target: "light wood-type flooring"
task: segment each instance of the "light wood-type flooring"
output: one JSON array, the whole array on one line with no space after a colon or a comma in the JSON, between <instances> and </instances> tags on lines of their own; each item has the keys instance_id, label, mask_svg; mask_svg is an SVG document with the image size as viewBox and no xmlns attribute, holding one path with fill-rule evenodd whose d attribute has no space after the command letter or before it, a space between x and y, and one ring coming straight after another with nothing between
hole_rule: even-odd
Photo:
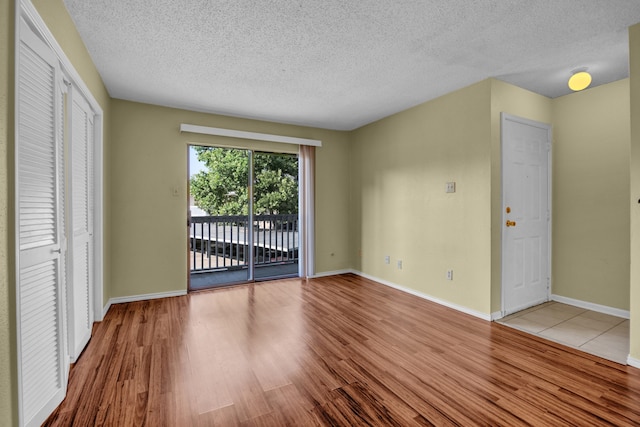
<instances>
[{"instance_id":1,"label":"light wood-type flooring","mask_svg":"<svg viewBox=\"0 0 640 427\"><path fill-rule=\"evenodd\" d=\"M298 426L315 425L354 426L473 426L478 425L531 426L640 426L640 370L622 365L495 323L489 323L351 274L310 280L289 279L190 294L186 296L114 305L95 328L93 338L71 372L67 398L45 424L51 426Z\"/></svg>"}]
</instances>

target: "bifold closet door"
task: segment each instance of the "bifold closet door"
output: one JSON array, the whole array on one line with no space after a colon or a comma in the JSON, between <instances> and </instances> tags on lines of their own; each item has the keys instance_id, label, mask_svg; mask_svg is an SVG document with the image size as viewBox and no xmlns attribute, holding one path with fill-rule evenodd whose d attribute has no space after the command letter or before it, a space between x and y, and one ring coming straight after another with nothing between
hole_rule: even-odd
<instances>
[{"instance_id":1,"label":"bifold closet door","mask_svg":"<svg viewBox=\"0 0 640 427\"><path fill-rule=\"evenodd\" d=\"M16 222L18 255L17 264L17 319L19 403L21 425L40 425L63 399L66 392L67 353L65 347L65 318L64 277L62 261L64 249L62 204L60 194L62 187L62 128L62 81L56 57L47 45L33 33L26 23L21 20L19 30L18 67L16 97L16 201L17 205Z\"/></svg>"},{"instance_id":2,"label":"bifold closet door","mask_svg":"<svg viewBox=\"0 0 640 427\"><path fill-rule=\"evenodd\" d=\"M94 190L93 162L94 140L94 115L88 103L76 89L72 86L70 93L70 110L71 118L70 122L71 142L71 177L72 223L71 252L73 275L68 297L70 330L69 334L71 362L75 362L90 339L93 322L92 298L93 282L93 210L94 202L93 198Z\"/></svg>"}]
</instances>

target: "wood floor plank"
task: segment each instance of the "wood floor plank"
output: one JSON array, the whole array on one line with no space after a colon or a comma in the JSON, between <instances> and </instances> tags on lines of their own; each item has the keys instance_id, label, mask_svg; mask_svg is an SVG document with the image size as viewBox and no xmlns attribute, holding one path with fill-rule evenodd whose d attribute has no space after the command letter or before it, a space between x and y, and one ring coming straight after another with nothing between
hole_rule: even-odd
<instances>
[{"instance_id":1,"label":"wood floor plank","mask_svg":"<svg viewBox=\"0 0 640 427\"><path fill-rule=\"evenodd\" d=\"M234 405L231 405L223 407L199 415L197 425L200 427L223 426L235 427L241 425L237 418L236 411Z\"/></svg>"},{"instance_id":2,"label":"wood floor plank","mask_svg":"<svg viewBox=\"0 0 640 427\"><path fill-rule=\"evenodd\" d=\"M285 386L267 391L265 395L270 406L277 412L281 414L282 425L301 426L313 424L313 417L311 411L314 407L314 403L308 399L299 391L295 385L291 384Z\"/></svg>"},{"instance_id":3,"label":"wood floor plank","mask_svg":"<svg viewBox=\"0 0 640 427\"><path fill-rule=\"evenodd\" d=\"M186 296L113 305L101 323L94 325L93 337L77 363L71 368L67 397L46 422L45 426L291 426L356 425L443 426L506 425L560 426L564 425L615 426L640 426L640 371L500 325L482 320L349 274L309 280L292 279L193 293Z\"/></svg>"},{"instance_id":4,"label":"wood floor plank","mask_svg":"<svg viewBox=\"0 0 640 427\"><path fill-rule=\"evenodd\" d=\"M313 412L318 418L321 424L350 426L367 425L379 425L400 427L408 425L408 420L404 420L399 416L390 412L389 408L385 407L379 398L370 390L358 383L353 383L332 391L330 400L322 405L317 406Z\"/></svg>"}]
</instances>

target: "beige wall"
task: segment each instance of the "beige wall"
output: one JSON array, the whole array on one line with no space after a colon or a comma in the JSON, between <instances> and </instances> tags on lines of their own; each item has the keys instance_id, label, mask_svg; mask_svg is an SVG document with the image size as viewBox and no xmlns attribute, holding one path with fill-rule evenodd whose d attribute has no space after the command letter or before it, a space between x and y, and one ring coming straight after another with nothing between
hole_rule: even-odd
<instances>
[{"instance_id":1,"label":"beige wall","mask_svg":"<svg viewBox=\"0 0 640 427\"><path fill-rule=\"evenodd\" d=\"M353 132L352 137L352 240L354 267L364 273L463 307L484 314L490 313L491 275L491 113L490 109L491 81L486 80L371 124ZM456 181L456 193L444 193L447 181ZM447 269L454 269L453 281L446 281ZM391 265L384 264L385 255L391 256ZM401 258L404 267L399 271L396 263Z\"/></svg>"},{"instance_id":2,"label":"beige wall","mask_svg":"<svg viewBox=\"0 0 640 427\"><path fill-rule=\"evenodd\" d=\"M364 127L353 132L352 161L352 265L364 273L485 314L501 311L501 240L502 220L500 113L505 113L553 125L553 189L552 292L558 295L626 310L629 304L628 269L629 258L627 201L629 172L627 164L629 137L628 81L624 80L553 100L497 80L490 79ZM454 195L444 194L444 182L457 180L458 190ZM454 282L445 281L445 270L454 269ZM396 259L403 259L403 270L396 269ZM390 265L383 264L385 254L393 257Z\"/></svg>"},{"instance_id":3,"label":"beige wall","mask_svg":"<svg viewBox=\"0 0 640 427\"><path fill-rule=\"evenodd\" d=\"M630 259L629 236L629 149L630 139L629 81L626 79L558 98L553 100L553 274L553 294L625 310L629 310L629 265Z\"/></svg>"},{"instance_id":4,"label":"beige wall","mask_svg":"<svg viewBox=\"0 0 640 427\"><path fill-rule=\"evenodd\" d=\"M631 27L629 34L630 48L630 90L631 144L630 169L631 178L630 191L630 218L631 224L630 239L630 297L631 327L630 336L631 340L630 355L640 364L640 24Z\"/></svg>"},{"instance_id":5,"label":"beige wall","mask_svg":"<svg viewBox=\"0 0 640 427\"><path fill-rule=\"evenodd\" d=\"M504 112L537 121L551 123L551 99L497 80L489 79L353 131L351 156L352 168L352 262L354 268L367 274L486 315L501 309L501 182L500 113ZM444 188L446 181L457 181L456 194L445 194ZM447 269L454 269L454 280L450 282L445 279ZM396 259L403 259L403 270L397 270ZM393 257L390 265L384 265L384 255Z\"/></svg>"},{"instance_id":6,"label":"beige wall","mask_svg":"<svg viewBox=\"0 0 640 427\"><path fill-rule=\"evenodd\" d=\"M17 422L16 348L14 323L15 315L15 295L13 287L14 280L13 269L13 244L9 244L13 239L13 219L10 187L12 182L13 166L11 160L13 156L13 84L14 20L14 2L9 0L0 0L0 426L10 426Z\"/></svg>"},{"instance_id":7,"label":"beige wall","mask_svg":"<svg viewBox=\"0 0 640 427\"><path fill-rule=\"evenodd\" d=\"M501 112L531 120L551 124L551 99L492 78L491 100L491 204L492 208L491 223L491 252L492 258L491 269L492 273L491 302L491 312L495 313L501 311L501 291L502 223L502 201L501 130Z\"/></svg>"},{"instance_id":8,"label":"beige wall","mask_svg":"<svg viewBox=\"0 0 640 427\"><path fill-rule=\"evenodd\" d=\"M187 159L187 144L192 143L211 145L243 146L296 153L297 146L246 142L236 139L199 135L179 132L180 124L184 123L309 138L322 140L322 146L316 150L316 221L319 232L316 236L316 272L323 272L349 268L348 255L348 137L347 133L219 116L117 100L112 100L113 123L111 153L111 168L107 174L112 192L111 205L112 225L110 235L112 246L112 296L116 297L185 290L187 281L186 249L187 233L186 223ZM178 198L172 195L172 188L180 189Z\"/></svg>"}]
</instances>

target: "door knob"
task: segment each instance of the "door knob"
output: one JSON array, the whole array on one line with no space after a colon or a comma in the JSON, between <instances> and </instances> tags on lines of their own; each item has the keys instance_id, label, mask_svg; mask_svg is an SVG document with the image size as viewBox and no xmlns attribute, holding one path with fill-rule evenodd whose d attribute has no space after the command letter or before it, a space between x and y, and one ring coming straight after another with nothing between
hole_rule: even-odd
<instances>
[{"instance_id":1,"label":"door knob","mask_svg":"<svg viewBox=\"0 0 640 427\"><path fill-rule=\"evenodd\" d=\"M512 227L516 226L516 221L512 221L508 220L506 222L506 226L508 227Z\"/></svg>"}]
</instances>

